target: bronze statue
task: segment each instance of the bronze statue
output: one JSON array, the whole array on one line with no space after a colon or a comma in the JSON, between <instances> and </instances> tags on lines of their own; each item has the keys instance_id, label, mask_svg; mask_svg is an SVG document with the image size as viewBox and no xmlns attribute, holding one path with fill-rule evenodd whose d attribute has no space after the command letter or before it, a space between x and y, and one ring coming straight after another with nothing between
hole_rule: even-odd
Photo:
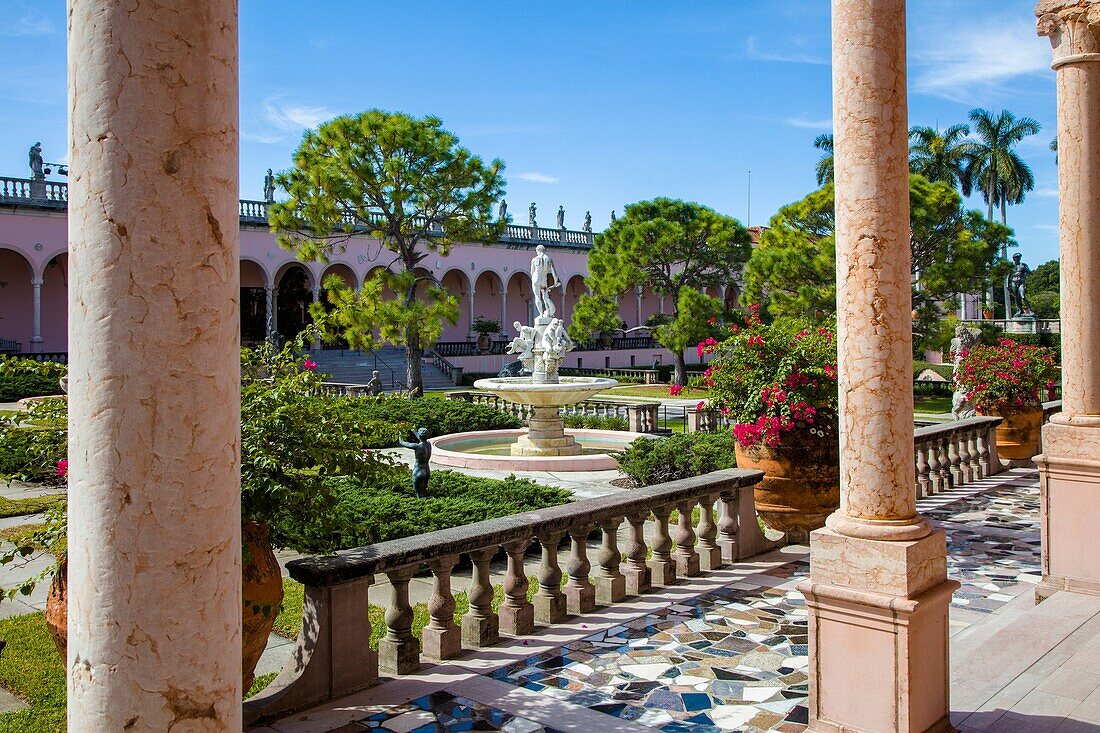
<instances>
[{"instance_id":1,"label":"bronze statue","mask_svg":"<svg viewBox=\"0 0 1100 733\"><path fill-rule=\"evenodd\" d=\"M412 480L415 496L420 499L426 495L430 477L430 462L432 446L428 438L430 434L428 428L422 426L415 433L411 433L414 442L398 441L401 446L412 450L414 454L414 465L412 473Z\"/></svg>"},{"instance_id":2,"label":"bronze statue","mask_svg":"<svg viewBox=\"0 0 1100 733\"><path fill-rule=\"evenodd\" d=\"M1029 316L1033 316L1032 309L1026 295L1026 280L1031 271L1029 267L1022 261L1021 253L1015 253L1012 258L1014 268L1009 280L1009 295L1012 302L1012 310L1014 318Z\"/></svg>"}]
</instances>

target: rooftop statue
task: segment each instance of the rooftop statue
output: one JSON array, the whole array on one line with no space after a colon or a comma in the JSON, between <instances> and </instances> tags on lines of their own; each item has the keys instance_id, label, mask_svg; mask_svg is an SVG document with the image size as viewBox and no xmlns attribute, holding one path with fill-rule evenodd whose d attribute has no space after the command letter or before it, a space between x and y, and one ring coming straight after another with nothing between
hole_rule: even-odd
<instances>
[{"instance_id":1,"label":"rooftop statue","mask_svg":"<svg viewBox=\"0 0 1100 733\"><path fill-rule=\"evenodd\" d=\"M507 222L507 215L508 207L506 199L502 199L499 204L498 209L498 220L502 222Z\"/></svg>"},{"instance_id":2,"label":"rooftop statue","mask_svg":"<svg viewBox=\"0 0 1100 733\"><path fill-rule=\"evenodd\" d=\"M565 228L564 220L565 216L565 211L564 206L560 205L557 213L556 220L557 227L559 230Z\"/></svg>"},{"instance_id":3,"label":"rooftop statue","mask_svg":"<svg viewBox=\"0 0 1100 733\"><path fill-rule=\"evenodd\" d=\"M272 169L268 168L264 180L263 190L264 202L274 202L275 182Z\"/></svg>"},{"instance_id":4,"label":"rooftop statue","mask_svg":"<svg viewBox=\"0 0 1100 733\"><path fill-rule=\"evenodd\" d=\"M37 180L44 180L45 176L44 171L44 161L42 155L42 147L40 142L36 142L30 149L28 154L29 158L29 164L32 174L32 179Z\"/></svg>"},{"instance_id":5,"label":"rooftop statue","mask_svg":"<svg viewBox=\"0 0 1100 733\"><path fill-rule=\"evenodd\" d=\"M583 231L590 233L592 232L592 217L590 211L586 211L585 217L584 218Z\"/></svg>"},{"instance_id":6,"label":"rooftop statue","mask_svg":"<svg viewBox=\"0 0 1100 733\"><path fill-rule=\"evenodd\" d=\"M529 226L533 228L537 228L536 214L537 212L536 205L533 201L529 207Z\"/></svg>"}]
</instances>

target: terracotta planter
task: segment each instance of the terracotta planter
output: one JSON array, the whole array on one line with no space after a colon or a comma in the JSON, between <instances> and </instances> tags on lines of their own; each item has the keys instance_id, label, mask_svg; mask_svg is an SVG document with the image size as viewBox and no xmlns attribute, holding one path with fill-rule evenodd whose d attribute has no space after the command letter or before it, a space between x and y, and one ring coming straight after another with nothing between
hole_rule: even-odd
<instances>
[{"instance_id":1,"label":"terracotta planter","mask_svg":"<svg viewBox=\"0 0 1100 733\"><path fill-rule=\"evenodd\" d=\"M243 547L242 578L243 615L242 620L242 684L245 691L251 688L256 666L265 649L283 598L281 570L271 545L267 525L255 522L245 522L242 526L242 543Z\"/></svg>"},{"instance_id":2,"label":"terracotta planter","mask_svg":"<svg viewBox=\"0 0 1100 733\"><path fill-rule=\"evenodd\" d=\"M281 571L270 543L267 526L254 522L247 522L242 525L242 543L244 547L242 569L242 597L244 601L242 624L242 678L243 688L246 692L253 684L255 668L266 646L283 598ZM63 557L49 589L45 614L47 627L62 659L66 659L67 635L67 558Z\"/></svg>"},{"instance_id":3,"label":"terracotta planter","mask_svg":"<svg viewBox=\"0 0 1100 733\"><path fill-rule=\"evenodd\" d=\"M997 411L979 412L981 414L1001 417L1003 421L996 431L997 452L1001 459L1029 461L1037 452L1043 421L1043 409L1037 408L1003 414Z\"/></svg>"},{"instance_id":4,"label":"terracotta planter","mask_svg":"<svg viewBox=\"0 0 1100 733\"><path fill-rule=\"evenodd\" d=\"M479 350L483 353L487 353L491 351L492 345L492 340L490 334L480 334L478 337L476 342Z\"/></svg>"},{"instance_id":5,"label":"terracotta planter","mask_svg":"<svg viewBox=\"0 0 1100 733\"><path fill-rule=\"evenodd\" d=\"M738 468L762 470L766 476L755 489L756 508L763 522L768 528L788 533L793 542L806 542L810 531L824 526L825 518L839 507L839 450L836 436L822 437L804 431L786 435L783 444L773 450L761 444L749 449L736 445L736 459Z\"/></svg>"}]
</instances>

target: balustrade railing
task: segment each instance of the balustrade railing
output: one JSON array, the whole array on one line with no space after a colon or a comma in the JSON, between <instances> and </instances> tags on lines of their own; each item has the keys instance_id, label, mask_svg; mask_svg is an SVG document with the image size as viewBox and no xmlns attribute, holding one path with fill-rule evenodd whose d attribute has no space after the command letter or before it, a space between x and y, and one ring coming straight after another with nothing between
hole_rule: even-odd
<instances>
[{"instance_id":1,"label":"balustrade railing","mask_svg":"<svg viewBox=\"0 0 1100 733\"><path fill-rule=\"evenodd\" d=\"M914 488L918 498L934 495L981 479L1000 472L1002 465L997 455L995 429L1003 420L998 417L980 416L971 418L917 428L914 433L915 464L916 468Z\"/></svg>"},{"instance_id":2,"label":"balustrade railing","mask_svg":"<svg viewBox=\"0 0 1100 733\"><path fill-rule=\"evenodd\" d=\"M459 341L437 342L433 348L444 357L456 357L482 355L501 355L507 352L509 340L492 341L490 348L484 352L475 341ZM640 349L663 348L650 336L615 337L608 345L596 338L576 345L575 351L636 350ZM564 367L562 371L569 370L571 374L583 371L606 373L614 371L624 371L639 374L646 371L653 372L653 370L608 368L602 369L581 369Z\"/></svg>"},{"instance_id":3,"label":"balustrade railing","mask_svg":"<svg viewBox=\"0 0 1100 733\"><path fill-rule=\"evenodd\" d=\"M432 356L436 367L438 369L451 379L452 383L456 386L461 386L464 371L463 367L454 365L437 350L433 350Z\"/></svg>"},{"instance_id":4,"label":"balustrade railing","mask_svg":"<svg viewBox=\"0 0 1100 733\"><path fill-rule=\"evenodd\" d=\"M12 340L0 339L0 353L17 354L22 350L22 346L21 342Z\"/></svg>"},{"instance_id":5,"label":"balustrade railing","mask_svg":"<svg viewBox=\"0 0 1100 733\"><path fill-rule=\"evenodd\" d=\"M783 543L763 536L758 525L752 489L763 472L734 469L340 552L334 555L299 558L286 564L291 577L305 586L302 628L288 664L267 689L244 704L247 723L304 708L349 694L375 683L380 672L393 677L418 672L423 662L440 662L534 632L537 626L548 626L607 605L743 560ZM371 587L378 574L385 574L391 586L385 614L386 631L375 654L370 651L371 626L368 611ZM419 641L412 632L413 609L409 596L410 578L426 569L432 574L433 593L428 605L429 621ZM451 572L463 555L473 566L468 592L469 610L455 623ZM507 557L503 604L495 612L488 564L500 553ZM528 581L523 558L536 540L540 550L536 594L528 601ZM597 526L602 536L593 574L586 540ZM557 550L567 536L569 551L564 588ZM645 526L651 516L656 517L655 538L647 541ZM678 509L679 517L670 537L669 515ZM692 525L693 508L700 508L698 525Z\"/></svg>"},{"instance_id":6,"label":"balustrade railing","mask_svg":"<svg viewBox=\"0 0 1100 733\"><path fill-rule=\"evenodd\" d=\"M659 433L658 418L659 402L627 402L594 398L559 408L562 415L570 415L626 418L630 432L647 433ZM447 393L447 399L489 406L516 416L525 422L529 420L533 410L531 406L512 403L492 393L471 391L456 391Z\"/></svg>"}]
</instances>

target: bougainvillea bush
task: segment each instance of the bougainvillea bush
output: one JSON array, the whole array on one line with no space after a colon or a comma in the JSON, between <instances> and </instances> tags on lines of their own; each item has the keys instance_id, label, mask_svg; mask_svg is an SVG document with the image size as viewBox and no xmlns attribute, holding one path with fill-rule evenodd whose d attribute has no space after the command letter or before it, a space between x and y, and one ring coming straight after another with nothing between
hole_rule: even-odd
<instances>
[{"instance_id":1,"label":"bougainvillea bush","mask_svg":"<svg viewBox=\"0 0 1100 733\"><path fill-rule=\"evenodd\" d=\"M837 434L837 356L835 332L830 324L818 324L802 319L784 318L767 325L761 321L754 305L741 323L728 325L728 336L722 341L700 343L700 353L713 355L701 381L710 388L709 408L718 410L733 426L734 437L744 449L762 444L772 449L781 445L785 436L801 429L822 437Z\"/></svg>"},{"instance_id":2,"label":"bougainvillea bush","mask_svg":"<svg viewBox=\"0 0 1100 733\"><path fill-rule=\"evenodd\" d=\"M997 345L980 345L961 353L961 361L955 375L956 388L966 390L966 399L981 412L1003 414L1040 409L1043 396L1056 385L1058 375L1054 351L1048 348L1021 344L1007 338L1001 338Z\"/></svg>"}]
</instances>

